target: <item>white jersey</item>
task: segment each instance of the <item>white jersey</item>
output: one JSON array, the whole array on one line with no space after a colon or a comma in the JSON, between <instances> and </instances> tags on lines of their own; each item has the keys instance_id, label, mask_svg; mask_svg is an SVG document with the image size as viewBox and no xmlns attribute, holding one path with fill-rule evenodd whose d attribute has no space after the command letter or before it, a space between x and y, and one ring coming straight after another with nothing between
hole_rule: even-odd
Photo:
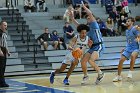
<instances>
[{"instance_id":1,"label":"white jersey","mask_svg":"<svg viewBox=\"0 0 140 93\"><path fill-rule=\"evenodd\" d=\"M86 48L88 43L88 39L89 39L87 35L84 39L81 39L79 35L74 36L77 38L77 46L80 47L85 47Z\"/></svg>"},{"instance_id":2,"label":"white jersey","mask_svg":"<svg viewBox=\"0 0 140 93\"><path fill-rule=\"evenodd\" d=\"M88 43L88 39L89 39L87 35L84 39L80 39L80 36L78 35L75 36L77 39L76 43L74 47L78 47L82 48L83 52L84 53ZM69 49L65 57L65 58L62 63L68 64L72 64L70 63L74 61L74 56L73 58L71 51Z\"/></svg>"}]
</instances>

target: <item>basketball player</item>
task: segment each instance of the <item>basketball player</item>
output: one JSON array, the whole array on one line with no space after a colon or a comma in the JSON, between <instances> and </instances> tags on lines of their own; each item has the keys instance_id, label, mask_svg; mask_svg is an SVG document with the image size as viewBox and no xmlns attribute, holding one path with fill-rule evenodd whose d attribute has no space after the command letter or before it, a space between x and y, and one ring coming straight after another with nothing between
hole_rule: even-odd
<instances>
[{"instance_id":1,"label":"basketball player","mask_svg":"<svg viewBox=\"0 0 140 93\"><path fill-rule=\"evenodd\" d=\"M126 22L127 29L126 32L126 39L127 43L126 47L122 50L121 59L120 57L118 68L118 74L113 80L113 82L121 81L122 80L121 73L123 67L123 63L125 60L129 60L129 58L131 59L130 62L130 70L127 76L128 78L132 78L132 73L134 69L134 67L135 61L138 56L139 50L139 46L138 42L140 41L140 31L137 30L140 30L139 27L134 26L134 22L135 22L134 18L130 17L129 16Z\"/></svg>"},{"instance_id":2,"label":"basketball player","mask_svg":"<svg viewBox=\"0 0 140 93\"><path fill-rule=\"evenodd\" d=\"M103 51L104 49L103 41L102 37L98 23L97 23L95 18L92 13L83 3L82 1L82 6L85 10L87 13L86 20L87 18L87 24L89 25L90 31L89 30L88 35L90 39L89 43L90 47L90 48L84 55L81 61L82 69L84 74L83 81L80 83L82 84L86 83L88 79L87 70L87 63L88 61L92 68L93 68L98 72L98 76L95 83L98 84L100 83L104 76L104 73L103 73L95 62L98 58L99 60L99 57ZM71 11L71 17L73 21L76 24L74 25L79 25L79 23L75 20L73 15Z\"/></svg>"},{"instance_id":3,"label":"basketball player","mask_svg":"<svg viewBox=\"0 0 140 93\"><path fill-rule=\"evenodd\" d=\"M71 76L72 71L74 70L76 65L78 65L79 59L73 57L72 55L72 51L76 49L78 47L80 47L81 50L82 48L83 54L85 50L87 47L88 41L89 39L87 35L86 37L87 32L89 31L89 27L87 25L81 24L77 27L77 30L79 34L74 36L71 40L68 46L67 52L68 51L66 55L64 61L63 59L62 64L60 68L55 70L56 71L52 71L50 75L50 83L53 84L54 82L54 76L59 73L64 71L69 64L70 66L70 67L64 80L63 79L63 83L66 85L69 85L69 79L68 81L70 74Z\"/></svg>"}]
</instances>

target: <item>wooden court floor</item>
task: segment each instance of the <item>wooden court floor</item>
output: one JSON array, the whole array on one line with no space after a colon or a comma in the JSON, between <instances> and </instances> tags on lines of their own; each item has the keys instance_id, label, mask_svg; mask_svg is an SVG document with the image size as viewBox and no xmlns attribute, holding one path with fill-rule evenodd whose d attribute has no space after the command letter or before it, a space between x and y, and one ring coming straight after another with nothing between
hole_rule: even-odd
<instances>
[{"instance_id":1,"label":"wooden court floor","mask_svg":"<svg viewBox=\"0 0 140 93\"><path fill-rule=\"evenodd\" d=\"M135 70L133 73L133 79L131 80L126 77L128 71L123 71L122 74L123 80L120 82L112 82L112 80L116 75L116 71L109 72L107 71L105 72L105 76L103 80L99 85L95 85L95 81L97 76L97 73L93 72L95 73L90 72L89 75L89 80L86 85L81 85L81 81L83 76L83 74L76 73L76 72L71 75L70 80L70 85L68 86L63 85L63 83L62 82L65 76L65 72L64 74L56 75L54 84L51 85L49 82L49 75L43 75L20 77L9 78L8 77L7 82L10 83L10 88L3 90L9 90L5 92L2 92L2 89L0 89L1 90L0 93L140 93L140 70ZM11 90L13 91L8 91ZM14 83L15 82L17 83Z\"/></svg>"}]
</instances>

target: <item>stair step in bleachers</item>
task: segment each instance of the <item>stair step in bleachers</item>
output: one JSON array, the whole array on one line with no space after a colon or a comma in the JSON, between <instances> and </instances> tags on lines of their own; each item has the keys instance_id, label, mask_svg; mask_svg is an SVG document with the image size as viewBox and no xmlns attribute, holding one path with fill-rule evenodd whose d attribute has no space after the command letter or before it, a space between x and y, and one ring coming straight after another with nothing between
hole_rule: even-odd
<instances>
[{"instance_id":1,"label":"stair step in bleachers","mask_svg":"<svg viewBox=\"0 0 140 93\"><path fill-rule=\"evenodd\" d=\"M104 43L106 48L105 49L103 54L99 59L98 61L97 59L97 64L100 66L107 66L118 65L119 59L121 55L120 52L125 46L126 45L126 41L125 36L122 36L118 37L104 37ZM61 63L65 57L65 54L68 52L65 50L57 50L55 51L45 51L45 56L49 57L48 58L48 63L49 61L52 65L53 70L54 69L58 68L61 64ZM139 64L140 62L138 60L140 59L140 55L139 58L136 60L136 64ZM127 61L123 64L129 64L129 61ZM80 65L76 66L80 68L82 66L79 64ZM90 67L90 65L87 66Z\"/></svg>"},{"instance_id":2,"label":"stair step in bleachers","mask_svg":"<svg viewBox=\"0 0 140 93\"><path fill-rule=\"evenodd\" d=\"M8 48L10 52L16 52L16 50L15 46L9 46Z\"/></svg>"},{"instance_id":3,"label":"stair step in bleachers","mask_svg":"<svg viewBox=\"0 0 140 93\"><path fill-rule=\"evenodd\" d=\"M14 52L12 52L8 58L18 58L18 53Z\"/></svg>"}]
</instances>

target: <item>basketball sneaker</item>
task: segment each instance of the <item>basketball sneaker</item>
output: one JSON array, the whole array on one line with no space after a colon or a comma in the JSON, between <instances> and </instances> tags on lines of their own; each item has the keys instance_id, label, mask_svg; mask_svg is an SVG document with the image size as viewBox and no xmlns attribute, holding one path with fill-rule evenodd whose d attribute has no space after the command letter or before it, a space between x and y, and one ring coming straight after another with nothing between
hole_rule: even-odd
<instances>
[{"instance_id":1,"label":"basketball sneaker","mask_svg":"<svg viewBox=\"0 0 140 93\"><path fill-rule=\"evenodd\" d=\"M99 84L102 80L104 78L105 74L103 72L100 74L98 74L98 76L96 80L95 84Z\"/></svg>"},{"instance_id":2,"label":"basketball sneaker","mask_svg":"<svg viewBox=\"0 0 140 93\"><path fill-rule=\"evenodd\" d=\"M84 76L82 81L81 84L84 84L88 81L89 77L88 76Z\"/></svg>"},{"instance_id":3,"label":"basketball sneaker","mask_svg":"<svg viewBox=\"0 0 140 93\"><path fill-rule=\"evenodd\" d=\"M127 78L133 79L132 78L132 73L129 72L127 76Z\"/></svg>"},{"instance_id":4,"label":"basketball sneaker","mask_svg":"<svg viewBox=\"0 0 140 93\"><path fill-rule=\"evenodd\" d=\"M64 85L69 85L69 80L68 79L64 79L63 81Z\"/></svg>"},{"instance_id":5,"label":"basketball sneaker","mask_svg":"<svg viewBox=\"0 0 140 93\"><path fill-rule=\"evenodd\" d=\"M50 75L50 83L53 84L54 82L54 78L55 74L53 70Z\"/></svg>"},{"instance_id":6,"label":"basketball sneaker","mask_svg":"<svg viewBox=\"0 0 140 93\"><path fill-rule=\"evenodd\" d=\"M113 80L113 82L115 82L122 81L122 77L120 76L116 76Z\"/></svg>"}]
</instances>

